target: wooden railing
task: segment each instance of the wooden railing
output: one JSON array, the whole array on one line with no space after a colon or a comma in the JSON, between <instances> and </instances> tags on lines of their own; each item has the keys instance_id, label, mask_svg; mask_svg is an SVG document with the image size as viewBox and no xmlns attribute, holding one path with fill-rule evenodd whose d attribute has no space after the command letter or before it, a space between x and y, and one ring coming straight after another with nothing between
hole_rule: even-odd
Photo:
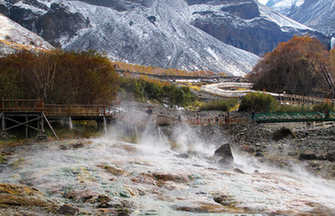
<instances>
[{"instance_id":1,"label":"wooden railing","mask_svg":"<svg viewBox=\"0 0 335 216\"><path fill-rule=\"evenodd\" d=\"M335 104L335 100L334 99L322 98L309 96L305 96L286 94L278 94L274 96L281 102L284 103L286 102L292 104L315 104L324 103Z\"/></svg>"},{"instance_id":2,"label":"wooden railing","mask_svg":"<svg viewBox=\"0 0 335 216\"><path fill-rule=\"evenodd\" d=\"M67 104L45 104L40 100L30 99L32 100L22 99L2 99L0 103L0 112L44 112L46 116L107 116L112 115L112 106L108 105L89 105Z\"/></svg>"},{"instance_id":3,"label":"wooden railing","mask_svg":"<svg viewBox=\"0 0 335 216\"><path fill-rule=\"evenodd\" d=\"M333 112L324 113L318 112L274 112L272 113L259 113L255 114L254 119L256 122L261 123L272 123L291 122L316 122L331 121L335 121L335 113Z\"/></svg>"}]
</instances>

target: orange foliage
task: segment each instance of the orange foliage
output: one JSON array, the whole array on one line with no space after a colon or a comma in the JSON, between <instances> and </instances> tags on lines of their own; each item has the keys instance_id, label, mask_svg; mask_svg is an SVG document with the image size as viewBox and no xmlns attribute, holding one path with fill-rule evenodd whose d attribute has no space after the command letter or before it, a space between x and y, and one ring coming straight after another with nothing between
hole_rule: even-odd
<instances>
[{"instance_id":1,"label":"orange foliage","mask_svg":"<svg viewBox=\"0 0 335 216\"><path fill-rule=\"evenodd\" d=\"M255 83L254 88L261 90L266 89L266 90L280 93L284 91L291 93L305 95L321 95L327 92L325 80L324 80L322 72L329 70L329 62L328 64L329 53L321 43L317 39L306 36L294 36L290 41L286 42L280 43L276 49L271 52L266 54L262 60L253 68L253 72L248 77Z\"/></svg>"},{"instance_id":2,"label":"orange foliage","mask_svg":"<svg viewBox=\"0 0 335 216\"><path fill-rule=\"evenodd\" d=\"M130 64L122 62L113 62L111 63L115 65L115 69L125 71L142 73L147 74L165 75L186 76L202 76L206 77L209 76L214 75L214 72L210 71L203 71L205 70L199 71L191 71L181 70L173 68L168 68L168 69L156 67L139 65L134 64Z\"/></svg>"},{"instance_id":3,"label":"orange foliage","mask_svg":"<svg viewBox=\"0 0 335 216\"><path fill-rule=\"evenodd\" d=\"M107 58L95 52L66 52L57 50L46 52L35 52L23 51L0 58L0 93L3 97L18 98L38 98L42 99L47 103L76 103L81 104L104 103L109 103L115 98L118 88L118 76L115 72L113 66Z\"/></svg>"}]
</instances>

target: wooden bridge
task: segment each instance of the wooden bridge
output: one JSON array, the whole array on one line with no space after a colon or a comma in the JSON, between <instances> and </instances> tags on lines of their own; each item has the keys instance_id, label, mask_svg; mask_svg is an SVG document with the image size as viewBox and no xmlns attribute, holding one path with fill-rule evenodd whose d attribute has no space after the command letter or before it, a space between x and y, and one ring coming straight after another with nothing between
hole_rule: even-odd
<instances>
[{"instance_id":1,"label":"wooden bridge","mask_svg":"<svg viewBox=\"0 0 335 216\"><path fill-rule=\"evenodd\" d=\"M58 138L50 122L52 119L53 121L66 119L69 120L95 120L99 126L104 125L103 123L112 120L114 115L113 116L112 106L108 105L85 105L67 104L69 105L61 104L44 104L44 102L40 100L13 99L2 99L0 103L0 137L3 136L13 129L24 126L26 129L26 136L28 136L29 129L37 131L39 135L43 135L45 132L44 124L46 123L53 133L56 138Z\"/></svg>"},{"instance_id":2,"label":"wooden bridge","mask_svg":"<svg viewBox=\"0 0 335 216\"><path fill-rule=\"evenodd\" d=\"M318 122L331 121L335 121L335 112L324 113L320 112L274 112L272 113L258 113L254 115L254 120L258 123L273 123L292 122Z\"/></svg>"}]
</instances>

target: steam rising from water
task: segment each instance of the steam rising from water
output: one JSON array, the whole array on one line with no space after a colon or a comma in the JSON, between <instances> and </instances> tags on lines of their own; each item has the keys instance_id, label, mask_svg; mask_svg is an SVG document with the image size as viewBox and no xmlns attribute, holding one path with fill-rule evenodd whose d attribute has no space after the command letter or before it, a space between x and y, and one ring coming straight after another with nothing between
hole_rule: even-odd
<instances>
[{"instance_id":1,"label":"steam rising from water","mask_svg":"<svg viewBox=\"0 0 335 216\"><path fill-rule=\"evenodd\" d=\"M292 215L311 210L316 206L320 205L335 209L335 183L311 176L299 165L294 166L291 171L278 169L234 150L234 166L239 168L242 172L237 172L233 169L222 168L212 156L215 148L223 143L210 143L210 137L202 137L198 130L182 122L171 128L172 133L168 137L163 128L157 127L152 117L144 112L128 112L122 124L117 124L108 129L108 133L79 149L69 148L65 150L60 150L60 145L71 145L68 143L60 142L27 146L18 151L16 156L10 160L11 164L18 164L16 168L12 166L0 173L0 178L6 182L28 184L50 194L54 198L67 202L61 195L65 190L72 190L77 191L90 190L100 194L105 194L114 198L122 191L131 191L135 193L129 199L135 203L136 210L133 215L140 215L154 209L158 215L208 215L202 214L177 211L172 206L196 206L200 203L207 203L218 206L213 199L214 194L223 194L233 198L237 208L246 207L257 213L265 213L253 215L264 215L279 210L290 211ZM144 174L149 175L153 173L163 173L186 178L186 183L168 182L160 187L154 184L135 183L131 180L140 177ZM126 174L116 177L97 166L101 164L120 169ZM193 157L179 157L180 153L189 153ZM128 136L133 136L131 141L121 141ZM146 192L143 196L137 195L139 190ZM20 159L23 163L15 163ZM214 215L224 215L219 213Z\"/></svg>"}]
</instances>

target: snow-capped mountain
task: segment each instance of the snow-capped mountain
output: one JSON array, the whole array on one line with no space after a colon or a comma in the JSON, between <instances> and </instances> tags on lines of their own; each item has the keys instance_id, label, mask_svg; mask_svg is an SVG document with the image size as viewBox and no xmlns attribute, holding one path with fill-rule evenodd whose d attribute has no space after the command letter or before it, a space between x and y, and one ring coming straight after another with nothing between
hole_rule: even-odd
<instances>
[{"instance_id":1,"label":"snow-capped mountain","mask_svg":"<svg viewBox=\"0 0 335 216\"><path fill-rule=\"evenodd\" d=\"M335 0L305 0L304 4L297 8L288 15L295 20L306 25L319 30L326 34L330 34L335 33Z\"/></svg>"},{"instance_id":2,"label":"snow-capped mountain","mask_svg":"<svg viewBox=\"0 0 335 216\"><path fill-rule=\"evenodd\" d=\"M197 1L189 7L192 12L191 24L199 28L224 42L254 53L260 55L273 50L280 42L289 40L294 35L303 35L308 34L317 38L327 45L329 44L329 39L320 33L285 16L251 0L242 0L238 1L234 0L216 1L203 0L201 1Z\"/></svg>"},{"instance_id":3,"label":"snow-capped mountain","mask_svg":"<svg viewBox=\"0 0 335 216\"><path fill-rule=\"evenodd\" d=\"M36 34L28 30L4 16L0 14L0 55L11 53L18 49L22 48L31 49L52 49L53 47L46 41Z\"/></svg>"},{"instance_id":4,"label":"snow-capped mountain","mask_svg":"<svg viewBox=\"0 0 335 216\"><path fill-rule=\"evenodd\" d=\"M335 33L335 0L258 0L263 4L275 10L280 12L301 23L310 27L318 30L328 35Z\"/></svg>"},{"instance_id":5,"label":"snow-capped mountain","mask_svg":"<svg viewBox=\"0 0 335 216\"><path fill-rule=\"evenodd\" d=\"M280 42L289 40L294 34L310 34L328 42L323 35L282 15L259 5L253 0L135 0L0 0L3 6L0 10L16 22L37 33L55 46L73 50L82 49L93 49L105 52L111 59L126 61L133 63L165 67L173 67L190 70L208 70L238 75L243 75L251 70L254 64L258 61L258 57L250 52L260 55L272 50Z\"/></svg>"}]
</instances>

